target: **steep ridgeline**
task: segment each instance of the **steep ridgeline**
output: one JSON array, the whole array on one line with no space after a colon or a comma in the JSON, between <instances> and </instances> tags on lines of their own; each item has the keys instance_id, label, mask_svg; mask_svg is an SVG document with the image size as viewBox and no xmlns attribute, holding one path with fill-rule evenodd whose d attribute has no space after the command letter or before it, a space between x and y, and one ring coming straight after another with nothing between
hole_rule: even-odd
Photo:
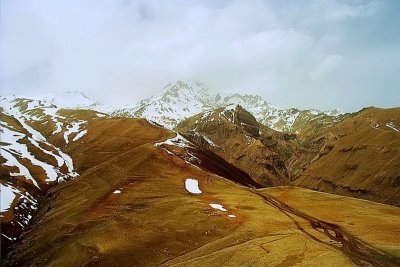
<instances>
[{"instance_id":1,"label":"steep ridgeline","mask_svg":"<svg viewBox=\"0 0 400 267\"><path fill-rule=\"evenodd\" d=\"M71 158L64 150L72 143L79 142L86 134L86 127L89 122L99 116L105 116L92 111L72 111L59 108L53 104L42 101L22 98L13 98L1 97L0 124L0 138L1 148L0 157L1 169L0 173L1 199L1 233L2 254L14 243L20 235L28 226L38 207L38 202L48 189L55 185L72 179L78 176Z\"/></svg>"},{"instance_id":2,"label":"steep ridgeline","mask_svg":"<svg viewBox=\"0 0 400 267\"><path fill-rule=\"evenodd\" d=\"M298 179L294 182L296 185L316 190L362 198L394 205L400 206L400 108L385 109L373 108L366 108L358 112L347 116L344 120L326 128L304 132L297 137L302 140L301 146L288 163L289 168Z\"/></svg>"},{"instance_id":3,"label":"steep ridgeline","mask_svg":"<svg viewBox=\"0 0 400 267\"><path fill-rule=\"evenodd\" d=\"M259 122L272 129L284 132L293 132L298 133L306 128L311 123L317 123L326 127L342 119L343 115L337 110L335 110L324 112L314 109L306 110L300 110L295 108L283 109L273 106L259 96L233 94L225 97L218 101L217 105L224 106L232 104L241 106L251 113Z\"/></svg>"},{"instance_id":4,"label":"steep ridgeline","mask_svg":"<svg viewBox=\"0 0 400 267\"><path fill-rule=\"evenodd\" d=\"M207 111L187 119L178 124L177 129L181 134L205 149L210 150L249 174L255 181L264 186L288 185L290 181L288 172L285 166L284 159L281 155L286 150L290 154L291 149L288 142L293 136L288 134L277 132L257 122L253 115L241 107L232 105ZM277 140L281 141L277 146Z\"/></svg>"},{"instance_id":5,"label":"steep ridgeline","mask_svg":"<svg viewBox=\"0 0 400 267\"><path fill-rule=\"evenodd\" d=\"M211 94L208 90L207 86L198 82L184 81L178 81L175 83L169 84L159 93L142 101L135 106L122 108L98 106L95 105L88 108L105 111L113 116L134 117L142 117L154 121L172 130L180 122L187 118L208 110L211 108L217 108L232 105L240 105L253 114L258 121L271 128L280 131L288 131L295 132L302 129L308 121L313 120L319 121L323 117L325 123L334 122L341 119L340 112L336 110L327 112L323 112L316 110L282 109L273 106L259 96L232 94L224 96Z\"/></svg>"}]
</instances>

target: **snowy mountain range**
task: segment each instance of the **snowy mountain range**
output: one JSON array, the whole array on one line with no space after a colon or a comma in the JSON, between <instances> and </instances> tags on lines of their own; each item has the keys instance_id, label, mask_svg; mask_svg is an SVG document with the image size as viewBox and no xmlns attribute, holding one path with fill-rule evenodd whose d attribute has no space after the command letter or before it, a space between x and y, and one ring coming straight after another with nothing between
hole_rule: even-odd
<instances>
[{"instance_id":1,"label":"snowy mountain range","mask_svg":"<svg viewBox=\"0 0 400 267\"><path fill-rule=\"evenodd\" d=\"M295 108L283 109L274 106L259 96L253 95L230 94L226 95L216 94L214 95L210 93L206 85L198 82L186 81L178 81L164 87L160 93L141 101L135 106L131 108L118 108L113 110L109 115L119 116L143 117L156 122L171 129L175 128L178 123L189 117L208 110L231 105L239 105L243 107L255 116L258 121L271 128L280 131L291 131L296 120L300 114L307 115L311 118L326 116L336 116L341 113L337 110L323 112L315 109L305 110L300 110Z\"/></svg>"},{"instance_id":2,"label":"snowy mountain range","mask_svg":"<svg viewBox=\"0 0 400 267\"><path fill-rule=\"evenodd\" d=\"M61 95L56 95L50 94L38 97L37 99L49 104L65 108L82 108L94 110L108 114L111 116L138 117L146 118L170 129L174 129L178 123L189 117L208 110L231 105L239 105L253 114L258 121L271 128L280 131L294 131L293 125L299 117L311 119L328 116L333 117L342 114L337 110L323 112L315 109L305 110L300 110L295 108L285 109L279 108L272 105L260 96L254 95L231 94L225 95L210 93L208 87L202 83L184 80L168 84L158 93L131 106L116 106L104 105L82 92L66 92Z\"/></svg>"}]
</instances>

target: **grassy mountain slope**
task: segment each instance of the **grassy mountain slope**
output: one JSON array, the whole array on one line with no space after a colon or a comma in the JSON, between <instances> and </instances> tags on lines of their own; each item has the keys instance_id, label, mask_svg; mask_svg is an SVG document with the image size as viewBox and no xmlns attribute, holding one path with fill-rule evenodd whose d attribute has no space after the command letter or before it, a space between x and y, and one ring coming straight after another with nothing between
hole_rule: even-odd
<instances>
[{"instance_id":1,"label":"grassy mountain slope","mask_svg":"<svg viewBox=\"0 0 400 267\"><path fill-rule=\"evenodd\" d=\"M394 205L400 205L400 134L398 130L400 123L400 108L387 109L367 108L327 129L314 138L314 140L321 140L319 153L312 161L306 170L299 175L299 179L295 181L296 185L318 190L364 198Z\"/></svg>"},{"instance_id":2,"label":"grassy mountain slope","mask_svg":"<svg viewBox=\"0 0 400 267\"><path fill-rule=\"evenodd\" d=\"M281 196L271 197L276 193L267 189L258 189L241 185L247 176L221 158L213 157L213 161L201 160L211 154L178 136L173 132L149 123L143 119L104 119L88 122L87 133L80 142L67 145L66 150L73 159L80 176L71 181L52 187L44 197L28 231L24 234L19 243L3 263L3 266L44 266L126 266L139 265L186 266L279 265L284 266L298 264L318 266L322 264L348 266L359 264L382 264L393 266L399 263L400 249L399 235L393 234L397 230L395 219L400 215L397 208L295 188L281 188L279 192L302 195L297 198L296 210L284 203L290 201ZM325 200L340 204L341 209L335 209L340 220L325 217L323 221L316 217L324 217L323 206L313 206L306 203L325 203ZM370 216L380 217L382 228L363 233L361 229L367 229L371 223ZM201 194L193 194L187 190L187 179L197 179ZM228 170L223 177L210 170L218 170L214 167L223 166ZM350 210L360 216L345 217ZM222 208L214 208L209 204L221 204ZM352 242L357 242L357 247L351 247Z\"/></svg>"},{"instance_id":3,"label":"grassy mountain slope","mask_svg":"<svg viewBox=\"0 0 400 267\"><path fill-rule=\"evenodd\" d=\"M184 135L193 140L196 144L212 151L237 167L248 173L255 181L264 186L288 185L290 181L288 172L285 166L283 152L286 148L284 146L284 138L290 139L290 135L280 133L266 127L256 121L252 114L238 105L220 108L196 115L180 123L176 129ZM276 139L282 140L277 148Z\"/></svg>"}]
</instances>

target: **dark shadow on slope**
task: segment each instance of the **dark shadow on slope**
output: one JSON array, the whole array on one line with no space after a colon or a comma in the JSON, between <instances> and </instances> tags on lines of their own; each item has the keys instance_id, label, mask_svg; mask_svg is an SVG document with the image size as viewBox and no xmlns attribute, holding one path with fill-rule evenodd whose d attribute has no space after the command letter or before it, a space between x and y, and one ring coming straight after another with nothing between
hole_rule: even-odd
<instances>
[{"instance_id":1,"label":"dark shadow on slope","mask_svg":"<svg viewBox=\"0 0 400 267\"><path fill-rule=\"evenodd\" d=\"M200 163L196 162L192 162L201 168L207 170L207 171L218 175L226 178L234 182L248 187L257 188L263 188L263 186L254 181L247 173L229 163L222 158L210 151L201 149L197 150L193 149L189 149L200 161Z\"/></svg>"},{"instance_id":2,"label":"dark shadow on slope","mask_svg":"<svg viewBox=\"0 0 400 267\"><path fill-rule=\"evenodd\" d=\"M232 181L250 188L250 191L262 198L266 204L275 208L290 218L295 224L298 229L306 235L315 241L332 247L340 251L351 259L355 264L360 265L368 263L374 266L400 266L400 258L378 249L359 239L342 228L338 225L323 221L302 212L289 206L283 202L272 197L253 190L263 188L263 187L252 179L248 174L229 163L217 155L210 151L199 148L195 146L191 146L186 148L190 154L194 155L197 159L189 162L203 169L216 174ZM308 221L313 229L318 232L322 233L332 242L325 242L305 230L292 216L298 217Z\"/></svg>"},{"instance_id":3,"label":"dark shadow on slope","mask_svg":"<svg viewBox=\"0 0 400 267\"><path fill-rule=\"evenodd\" d=\"M217 155L211 151L194 146L191 146L186 149L200 161L193 160L189 162L209 172L216 174L234 182L248 187L255 188L262 188L264 187L252 179L250 175L238 168L231 164L221 157ZM184 136L187 140L191 141L189 136L182 134L180 135Z\"/></svg>"}]
</instances>

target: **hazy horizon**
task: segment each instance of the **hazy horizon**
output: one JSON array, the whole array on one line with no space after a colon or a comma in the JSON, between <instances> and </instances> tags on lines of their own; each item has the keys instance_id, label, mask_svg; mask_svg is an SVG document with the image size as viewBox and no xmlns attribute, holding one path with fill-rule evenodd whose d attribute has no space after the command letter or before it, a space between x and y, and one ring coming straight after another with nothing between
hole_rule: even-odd
<instances>
[{"instance_id":1,"label":"hazy horizon","mask_svg":"<svg viewBox=\"0 0 400 267\"><path fill-rule=\"evenodd\" d=\"M69 91L83 91L106 104L133 104L160 91L168 83L186 79L203 82L214 92L235 93L259 95L275 106L286 108L293 107L326 110L337 108L345 112L358 110L366 106L389 107L400 106L400 22L397 18L400 7L400 1L359 0L347 1L336 0L316 1L132 1L24 1L1 1L0 46L0 87L2 96L13 94L30 96Z\"/></svg>"}]
</instances>

